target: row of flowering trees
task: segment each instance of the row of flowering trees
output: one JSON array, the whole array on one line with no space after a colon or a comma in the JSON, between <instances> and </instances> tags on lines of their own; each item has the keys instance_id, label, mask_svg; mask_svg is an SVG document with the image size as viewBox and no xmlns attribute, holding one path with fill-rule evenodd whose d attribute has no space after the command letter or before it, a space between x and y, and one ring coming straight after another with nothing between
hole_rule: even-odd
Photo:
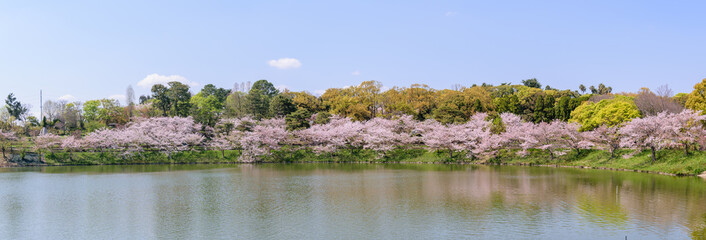
<instances>
[{"instance_id":1,"label":"row of flowering trees","mask_svg":"<svg viewBox=\"0 0 706 240\"><path fill-rule=\"evenodd\" d=\"M350 151L371 150L384 157L394 149L421 148L448 153L449 158L463 154L470 158L495 155L501 149L517 150L518 154L526 154L528 149L539 149L547 152L551 158L574 150L578 156L583 149L602 149L610 152L613 159L616 149L625 148L640 150L651 150L653 162L657 150L665 148L679 148L688 153L689 149L706 147L706 133L702 123L706 118L699 113L687 110L679 113L661 113L657 115L633 120L621 126L601 126L592 130L581 132L578 124L559 121L535 123L522 121L519 116L509 113L500 114L499 119L494 119L483 113L474 114L469 121L461 124L442 124L434 120L416 121L410 116L403 116L396 119L376 118L362 122L342 117L332 117L328 123L316 124L304 129L288 131L284 119L269 119L258 121L247 118L222 120L215 129L199 125L190 118L166 117L142 119L129 124L125 128L103 129L92 133L82 138L72 136L63 137L47 134L35 138L35 145L39 151L62 149L69 152L84 151L117 151L130 154L145 151L159 151L168 154L181 151L212 149L222 151L236 149L242 150L241 161L255 161L276 151L286 151L309 150L319 154L332 155L338 151Z\"/></svg>"},{"instance_id":2,"label":"row of flowering trees","mask_svg":"<svg viewBox=\"0 0 706 240\"><path fill-rule=\"evenodd\" d=\"M71 152L92 150L101 152L113 150L117 150L127 154L144 151L158 151L170 154L174 152L191 150L204 144L206 139L201 132L201 125L194 123L192 118L166 117L142 119L130 124L123 128L115 129L103 129L95 131L82 138L73 136L63 137L51 134L47 134L41 135L35 138L35 147L40 151L52 151L58 149L62 149Z\"/></svg>"}]
</instances>

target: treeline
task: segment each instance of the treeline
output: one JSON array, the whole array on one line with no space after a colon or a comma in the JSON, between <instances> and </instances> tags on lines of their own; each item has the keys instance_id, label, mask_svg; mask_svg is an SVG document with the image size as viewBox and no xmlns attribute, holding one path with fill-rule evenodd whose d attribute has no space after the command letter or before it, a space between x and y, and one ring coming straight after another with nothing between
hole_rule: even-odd
<instances>
[{"instance_id":1,"label":"treeline","mask_svg":"<svg viewBox=\"0 0 706 240\"><path fill-rule=\"evenodd\" d=\"M581 123L583 131L605 124L613 126L638 117L651 116L664 111L676 113L689 106L695 110L705 110L703 93L704 83L697 84L696 89L690 94L682 93L675 95L665 86L654 91L644 88L636 93L613 93L612 88L602 85L586 87L581 84L577 90L559 90L543 85L535 79L528 79L519 84L504 83L496 86L488 84L474 85L467 87L457 85L450 89L433 89L426 85L414 84L408 87L395 87L385 90L378 81L366 81L357 86L327 89L320 97L305 91L297 92L286 90L280 91L266 80L238 84L232 89L220 88L208 83L196 95L188 85L177 82L153 85L150 94L141 96L137 100L131 86L126 90L127 102L122 105L115 99L100 99L83 102L49 101L44 102L43 120L27 114L29 107L20 103L11 93L0 115L0 129L10 130L25 136L37 136L42 127L55 134L64 135L83 135L105 127L111 128L124 126L135 119L158 117L192 117L196 122L208 127L214 127L221 119L249 117L256 119L283 118L306 118L317 113L344 116L356 121L364 121L379 117L388 119L408 115L419 121L433 119L443 124L467 122L475 113L487 113L491 116L497 116L502 113L511 113L519 116L526 121L536 123L557 120Z\"/></svg>"},{"instance_id":2,"label":"treeline","mask_svg":"<svg viewBox=\"0 0 706 240\"><path fill-rule=\"evenodd\" d=\"M333 159L335 155L346 152L354 155L364 150L371 151L377 154L377 159L387 159L390 152L420 149L446 154L448 160L483 159L494 159L500 151L523 155L532 150L546 151L552 160L557 156L574 151L578 157L583 149L597 149L609 151L612 159L617 149L624 148L636 150L630 156L646 149L651 151L652 163L657 160L656 152L662 149L683 149L688 156L690 150L703 150L706 145L706 130L703 124L706 117L699 112L687 110L677 113L662 112L654 116L636 119L618 126L602 125L590 131L579 131L581 125L558 120L536 123L523 121L519 116L511 113L503 113L497 118L484 113L477 113L467 122L456 124L444 124L433 119L418 121L407 115L397 117L393 119L377 118L365 121L354 121L347 117L320 115L307 119L278 118L258 120L250 118L224 119L213 128L195 123L191 117L167 117L143 118L123 128L101 129L82 137L71 136L61 137L51 134L43 134L34 139L34 150L48 154L61 150L69 153L69 161L73 152L97 152L116 151L126 157L139 156L146 152L160 151L168 156L175 152L214 150L221 151L223 159L227 150L240 150L240 161L247 162L261 161L270 156L292 156L296 153L313 153ZM0 143L16 140L11 135L0 132Z\"/></svg>"}]
</instances>

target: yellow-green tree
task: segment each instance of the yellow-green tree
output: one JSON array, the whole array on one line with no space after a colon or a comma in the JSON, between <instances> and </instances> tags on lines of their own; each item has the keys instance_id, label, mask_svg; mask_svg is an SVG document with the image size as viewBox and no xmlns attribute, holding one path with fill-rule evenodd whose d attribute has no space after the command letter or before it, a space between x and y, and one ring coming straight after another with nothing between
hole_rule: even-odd
<instances>
[{"instance_id":1,"label":"yellow-green tree","mask_svg":"<svg viewBox=\"0 0 706 240\"><path fill-rule=\"evenodd\" d=\"M331 113L340 115L350 117L356 120L367 120L376 117L381 107L381 102L380 102L382 95L380 91L382 84L376 81L366 81L357 86L342 88L336 88L328 89L321 97L324 106L328 108Z\"/></svg>"},{"instance_id":2,"label":"yellow-green tree","mask_svg":"<svg viewBox=\"0 0 706 240\"><path fill-rule=\"evenodd\" d=\"M686 102L685 107L690 109L697 110L706 111L706 78L699 83L698 83L694 86L694 90L688 95L688 98Z\"/></svg>"},{"instance_id":3,"label":"yellow-green tree","mask_svg":"<svg viewBox=\"0 0 706 240\"><path fill-rule=\"evenodd\" d=\"M632 119L640 117L640 113L637 107L631 98L618 95L611 99L605 99L596 103L588 101L584 103L571 112L571 117L568 122L575 122L581 124L582 126L580 130L583 131L592 130L602 125L615 126L631 120Z\"/></svg>"},{"instance_id":4,"label":"yellow-green tree","mask_svg":"<svg viewBox=\"0 0 706 240\"><path fill-rule=\"evenodd\" d=\"M302 92L291 92L293 102L298 108L302 108L306 109L310 112L317 112L323 110L321 106L321 102L317 97L310 93L305 91L300 91Z\"/></svg>"}]
</instances>

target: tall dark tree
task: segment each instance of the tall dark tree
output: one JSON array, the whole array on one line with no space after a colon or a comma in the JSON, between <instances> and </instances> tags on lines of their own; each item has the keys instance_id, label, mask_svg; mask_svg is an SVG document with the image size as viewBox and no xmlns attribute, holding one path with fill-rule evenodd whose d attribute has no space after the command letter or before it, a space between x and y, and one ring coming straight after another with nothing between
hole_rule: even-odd
<instances>
[{"instance_id":1,"label":"tall dark tree","mask_svg":"<svg viewBox=\"0 0 706 240\"><path fill-rule=\"evenodd\" d=\"M175 82L169 82L166 86L159 84L154 85L151 90L152 94L151 98L154 99L155 106L163 112L163 116L176 116L185 117L189 115L191 106L190 102L191 94L189 91L189 86L179 82L173 81ZM144 99L148 100L149 98Z\"/></svg>"},{"instance_id":2,"label":"tall dark tree","mask_svg":"<svg viewBox=\"0 0 706 240\"><path fill-rule=\"evenodd\" d=\"M612 91L612 87L608 87L601 83L598 87L598 94L610 94Z\"/></svg>"},{"instance_id":3,"label":"tall dark tree","mask_svg":"<svg viewBox=\"0 0 706 240\"><path fill-rule=\"evenodd\" d=\"M534 78L530 79L522 80L523 85L529 87L536 88L540 88L541 90L542 85L540 84L536 78Z\"/></svg>"},{"instance_id":4,"label":"tall dark tree","mask_svg":"<svg viewBox=\"0 0 706 240\"><path fill-rule=\"evenodd\" d=\"M207 97L212 95L216 97L219 102L224 103L230 92L230 90L222 88L218 88L214 85L212 84L208 84L204 86L204 87L201 91L204 97Z\"/></svg>"},{"instance_id":5,"label":"tall dark tree","mask_svg":"<svg viewBox=\"0 0 706 240\"><path fill-rule=\"evenodd\" d=\"M169 89L163 85L161 84L157 84L152 86L151 90L152 94L152 99L155 99L154 104L158 109L162 110L162 112L163 116L168 116L171 104L170 97L169 99L168 93L167 95Z\"/></svg>"},{"instance_id":6,"label":"tall dark tree","mask_svg":"<svg viewBox=\"0 0 706 240\"><path fill-rule=\"evenodd\" d=\"M22 103L17 100L13 93L10 93L5 101L6 105L6 108L9 114L18 120L24 120L24 118L27 112L28 112L28 108L22 104Z\"/></svg>"},{"instance_id":7,"label":"tall dark tree","mask_svg":"<svg viewBox=\"0 0 706 240\"><path fill-rule=\"evenodd\" d=\"M589 89L590 90L592 94L598 94L598 90L599 89L595 88L595 86L590 86Z\"/></svg>"},{"instance_id":8,"label":"tall dark tree","mask_svg":"<svg viewBox=\"0 0 706 240\"><path fill-rule=\"evenodd\" d=\"M309 128L310 127L309 120L307 120L311 117L311 113L307 110L303 108L299 108L297 111L293 112L286 116L285 120L287 127L287 129L291 131Z\"/></svg>"},{"instance_id":9,"label":"tall dark tree","mask_svg":"<svg viewBox=\"0 0 706 240\"><path fill-rule=\"evenodd\" d=\"M257 80L252 86L248 94L247 99L248 107L248 111L254 118L259 119L264 118L269 116L269 104L272 98L280 92L270 83L266 80Z\"/></svg>"},{"instance_id":10,"label":"tall dark tree","mask_svg":"<svg viewBox=\"0 0 706 240\"><path fill-rule=\"evenodd\" d=\"M270 116L279 117L284 117L297 110L297 109L292 100L292 99L289 98L280 94L276 96L270 101L269 107L270 109Z\"/></svg>"},{"instance_id":11,"label":"tall dark tree","mask_svg":"<svg viewBox=\"0 0 706 240\"><path fill-rule=\"evenodd\" d=\"M190 103L191 94L189 91L189 86L179 82L174 81L168 83L169 89L167 94L171 102L171 116L188 117L191 106Z\"/></svg>"},{"instance_id":12,"label":"tall dark tree","mask_svg":"<svg viewBox=\"0 0 706 240\"><path fill-rule=\"evenodd\" d=\"M583 93L582 94L586 92L587 88L582 84L579 86L579 90Z\"/></svg>"}]
</instances>

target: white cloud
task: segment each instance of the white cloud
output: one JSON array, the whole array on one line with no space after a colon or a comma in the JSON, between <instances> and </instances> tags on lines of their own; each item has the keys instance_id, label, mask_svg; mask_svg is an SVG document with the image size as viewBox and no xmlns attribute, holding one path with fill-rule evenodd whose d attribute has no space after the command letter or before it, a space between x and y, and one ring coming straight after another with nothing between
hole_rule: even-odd
<instances>
[{"instance_id":1,"label":"white cloud","mask_svg":"<svg viewBox=\"0 0 706 240\"><path fill-rule=\"evenodd\" d=\"M355 71L350 74L356 76L360 75L360 71L358 70Z\"/></svg>"},{"instance_id":2,"label":"white cloud","mask_svg":"<svg viewBox=\"0 0 706 240\"><path fill-rule=\"evenodd\" d=\"M126 99L127 99L125 95L117 94L109 96L109 99L113 99L117 100L122 104L126 103L127 102Z\"/></svg>"},{"instance_id":3,"label":"white cloud","mask_svg":"<svg viewBox=\"0 0 706 240\"><path fill-rule=\"evenodd\" d=\"M139 86L145 88L150 88L154 85L159 84L166 84L174 81L182 83L190 86L191 87L196 87L200 85L199 83L190 81L184 77L179 75L171 75L167 76L165 75L161 75L154 73L156 74L151 74L147 76L136 84Z\"/></svg>"},{"instance_id":4,"label":"white cloud","mask_svg":"<svg viewBox=\"0 0 706 240\"><path fill-rule=\"evenodd\" d=\"M297 59L293 58L279 58L281 59L274 60L270 60L267 62L270 66L275 67L281 69L289 69L298 68L302 66L301 62Z\"/></svg>"},{"instance_id":5,"label":"white cloud","mask_svg":"<svg viewBox=\"0 0 706 240\"><path fill-rule=\"evenodd\" d=\"M58 100L63 101L72 102L76 100L77 100L77 98L69 94L65 94L67 95L64 95L58 98Z\"/></svg>"},{"instance_id":6,"label":"white cloud","mask_svg":"<svg viewBox=\"0 0 706 240\"><path fill-rule=\"evenodd\" d=\"M324 94L326 90L315 90L314 93L315 95L320 96Z\"/></svg>"},{"instance_id":7,"label":"white cloud","mask_svg":"<svg viewBox=\"0 0 706 240\"><path fill-rule=\"evenodd\" d=\"M456 16L458 13L459 12L449 11L445 13L445 16L450 17Z\"/></svg>"}]
</instances>

